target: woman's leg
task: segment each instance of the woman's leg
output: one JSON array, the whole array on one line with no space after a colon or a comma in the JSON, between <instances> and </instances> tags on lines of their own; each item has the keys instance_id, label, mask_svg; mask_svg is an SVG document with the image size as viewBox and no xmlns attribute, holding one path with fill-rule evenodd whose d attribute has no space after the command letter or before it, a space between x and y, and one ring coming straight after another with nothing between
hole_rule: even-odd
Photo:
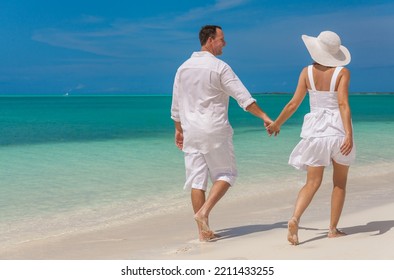
<instances>
[{"instance_id":1,"label":"woman's leg","mask_svg":"<svg viewBox=\"0 0 394 280\"><path fill-rule=\"evenodd\" d=\"M323 179L324 167L308 167L307 172L307 179L306 183L299 192L295 206L293 216L299 221L306 208L308 207L314 196L316 192L319 188Z\"/></svg>"},{"instance_id":2,"label":"woman's leg","mask_svg":"<svg viewBox=\"0 0 394 280\"><path fill-rule=\"evenodd\" d=\"M320 186L323 178L324 168L323 166L319 167L308 167L307 172L307 179L306 183L302 188L299 193L295 205L295 207L292 218L289 220L288 227L288 240L291 244L296 245L299 243L298 238L298 224L301 217L304 212L309 205Z\"/></svg>"},{"instance_id":3,"label":"woman's leg","mask_svg":"<svg viewBox=\"0 0 394 280\"><path fill-rule=\"evenodd\" d=\"M333 166L334 170L333 175L333 188L331 200L331 213L329 230L328 237L337 237L345 235L344 233L339 231L337 227L342 211L344 205L346 193L347 176L348 174L349 166L342 165L337 163L333 160Z\"/></svg>"}]
</instances>

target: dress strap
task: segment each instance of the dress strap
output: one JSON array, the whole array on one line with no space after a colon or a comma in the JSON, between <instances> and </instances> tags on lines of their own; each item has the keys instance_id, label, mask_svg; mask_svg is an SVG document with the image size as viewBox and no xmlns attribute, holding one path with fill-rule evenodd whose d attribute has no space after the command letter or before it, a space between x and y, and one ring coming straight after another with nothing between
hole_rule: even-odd
<instances>
[{"instance_id":1,"label":"dress strap","mask_svg":"<svg viewBox=\"0 0 394 280\"><path fill-rule=\"evenodd\" d=\"M313 74L313 65L309 65L308 68L308 76L311 87L312 90L315 91L316 91L316 88L314 83Z\"/></svg>"},{"instance_id":2,"label":"dress strap","mask_svg":"<svg viewBox=\"0 0 394 280\"><path fill-rule=\"evenodd\" d=\"M335 87L337 79L339 72L344 68L342 67L336 67L336 69L335 69L331 80L330 87L330 92L334 92L335 91Z\"/></svg>"}]
</instances>

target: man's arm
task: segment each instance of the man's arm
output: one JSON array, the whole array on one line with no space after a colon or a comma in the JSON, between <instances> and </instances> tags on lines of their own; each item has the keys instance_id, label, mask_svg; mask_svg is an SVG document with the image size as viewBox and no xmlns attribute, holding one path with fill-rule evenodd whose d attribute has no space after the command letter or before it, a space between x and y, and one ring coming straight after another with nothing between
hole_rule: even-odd
<instances>
[{"instance_id":1,"label":"man's arm","mask_svg":"<svg viewBox=\"0 0 394 280\"><path fill-rule=\"evenodd\" d=\"M184 140L183 134L183 130L180 122L174 121L175 127L175 143L177 147L181 150L183 149L183 138Z\"/></svg>"},{"instance_id":2,"label":"man's arm","mask_svg":"<svg viewBox=\"0 0 394 280\"><path fill-rule=\"evenodd\" d=\"M228 64L224 64L224 69L221 76L221 82L226 93L235 99L238 103L240 107L249 112L253 115L263 120L265 128L273 122L268 116L258 105L255 100Z\"/></svg>"},{"instance_id":3,"label":"man's arm","mask_svg":"<svg viewBox=\"0 0 394 280\"><path fill-rule=\"evenodd\" d=\"M252 102L247 108L246 106L246 111L247 111L253 115L263 120L264 124L265 127L269 126L273 121L269 118L267 114L262 110L256 102ZM267 129L267 131L270 135L273 133L269 133ZM276 132L275 135L277 134Z\"/></svg>"},{"instance_id":4,"label":"man's arm","mask_svg":"<svg viewBox=\"0 0 394 280\"><path fill-rule=\"evenodd\" d=\"M173 93L171 109L171 117L174 121L175 127L175 143L177 147L181 150L183 149L183 131L180 120L179 111L179 98L178 85L179 81L178 70L175 76L173 87Z\"/></svg>"}]
</instances>

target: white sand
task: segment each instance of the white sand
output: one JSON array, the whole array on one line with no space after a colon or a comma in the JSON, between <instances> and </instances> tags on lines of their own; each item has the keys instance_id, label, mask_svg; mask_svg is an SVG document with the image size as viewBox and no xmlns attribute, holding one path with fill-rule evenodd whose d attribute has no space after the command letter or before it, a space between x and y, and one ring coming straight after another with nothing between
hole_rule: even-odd
<instances>
[{"instance_id":1,"label":"white sand","mask_svg":"<svg viewBox=\"0 0 394 280\"><path fill-rule=\"evenodd\" d=\"M287 240L287 220L291 216L298 189L278 193L269 197L264 195L246 199L226 200L225 196L211 213L210 226L222 237L214 242L201 243L197 239L197 232L191 208L180 210L177 214L151 218L146 220L86 233L78 233L27 242L9 247L0 251L0 259L25 260L39 259L88 260L124 260L128 259L141 260L203 260L210 259L225 260L238 259L255 260L259 259L272 260L394 260L394 172L372 176L367 174L357 174L349 176L348 192L344 210L338 227L349 235L332 239L326 237L329 220L330 182L329 173L327 171L325 181L301 220L299 234L300 246L290 246Z\"/></svg>"}]
</instances>

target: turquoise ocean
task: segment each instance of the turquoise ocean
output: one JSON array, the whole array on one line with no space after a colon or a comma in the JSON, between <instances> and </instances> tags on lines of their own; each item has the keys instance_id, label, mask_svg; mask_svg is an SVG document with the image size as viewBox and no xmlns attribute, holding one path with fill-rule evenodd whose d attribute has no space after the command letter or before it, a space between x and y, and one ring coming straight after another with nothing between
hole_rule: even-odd
<instances>
[{"instance_id":1,"label":"turquoise ocean","mask_svg":"<svg viewBox=\"0 0 394 280\"><path fill-rule=\"evenodd\" d=\"M170 116L171 96L0 96L0 248L36 239L103 228L165 213L180 211L189 205L189 192L183 190L184 174L183 153L174 146L174 127ZM235 101L231 100L229 112L230 121L234 129L234 141L239 173L239 178L234 188L230 191L227 200L241 196L268 195L285 189L301 187L305 174L292 168L287 163L289 154L298 141L303 117L310 110L307 97L296 113L283 127L278 137L267 137L261 121L239 108ZM394 94L352 93L350 97L357 153L357 159L350 172L350 177L366 172L393 172L394 162ZM272 118L276 117L282 108L291 98L291 94L256 94L255 97L260 105Z\"/></svg>"}]
</instances>

